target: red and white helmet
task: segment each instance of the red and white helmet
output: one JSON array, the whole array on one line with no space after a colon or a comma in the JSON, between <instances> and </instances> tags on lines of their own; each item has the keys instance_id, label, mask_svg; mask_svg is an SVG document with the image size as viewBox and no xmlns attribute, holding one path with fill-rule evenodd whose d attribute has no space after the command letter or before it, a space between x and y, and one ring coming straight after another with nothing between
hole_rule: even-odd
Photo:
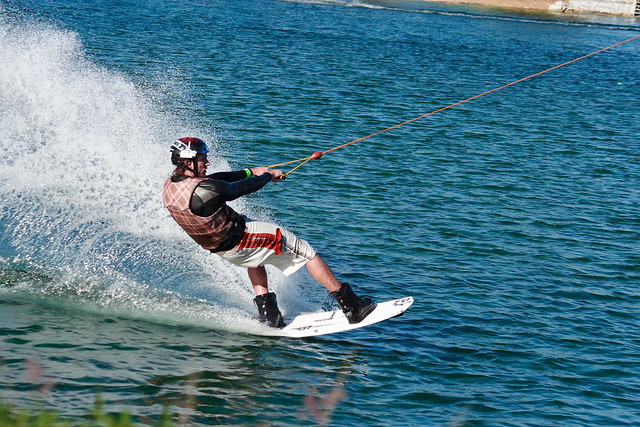
<instances>
[{"instance_id":1,"label":"red and white helmet","mask_svg":"<svg viewBox=\"0 0 640 427\"><path fill-rule=\"evenodd\" d=\"M207 154L209 151L205 142L199 138L191 137L185 137L177 140L171 145L171 160L174 165L178 166L183 164L185 160L190 160L195 158L199 154Z\"/></svg>"}]
</instances>

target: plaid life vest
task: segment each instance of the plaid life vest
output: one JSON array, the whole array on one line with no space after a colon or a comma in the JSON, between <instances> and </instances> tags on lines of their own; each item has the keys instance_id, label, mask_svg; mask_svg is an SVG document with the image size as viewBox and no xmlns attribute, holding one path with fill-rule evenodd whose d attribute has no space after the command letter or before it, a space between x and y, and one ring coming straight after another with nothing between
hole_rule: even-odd
<instances>
[{"instance_id":1,"label":"plaid life vest","mask_svg":"<svg viewBox=\"0 0 640 427\"><path fill-rule=\"evenodd\" d=\"M237 234L237 227L244 225L243 217L225 204L210 216L204 217L193 214L190 209L190 203L192 195L196 187L207 178L188 178L174 183L170 177L164 184L162 196L164 205L169 211L174 220L180 225L191 238L204 248L213 252L231 249L235 244L229 247L229 240L234 238Z\"/></svg>"}]
</instances>

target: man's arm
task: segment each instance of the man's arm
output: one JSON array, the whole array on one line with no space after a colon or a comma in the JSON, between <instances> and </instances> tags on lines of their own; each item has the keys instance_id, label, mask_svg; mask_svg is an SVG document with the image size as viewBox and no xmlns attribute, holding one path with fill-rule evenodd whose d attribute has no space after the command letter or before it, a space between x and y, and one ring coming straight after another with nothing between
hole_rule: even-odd
<instances>
[{"instance_id":1,"label":"man's arm","mask_svg":"<svg viewBox=\"0 0 640 427\"><path fill-rule=\"evenodd\" d=\"M242 180L246 178L262 175L268 171L271 175L271 180L275 182L283 179L283 172L277 169L269 169L269 167L263 166L259 167L255 167L250 169L244 169L240 171L224 172L217 172L206 176L207 178L225 181L226 182L234 182Z\"/></svg>"},{"instance_id":2,"label":"man's arm","mask_svg":"<svg viewBox=\"0 0 640 427\"><path fill-rule=\"evenodd\" d=\"M231 201L237 199L237 198L257 191L266 185L272 179L272 175L268 173L265 173L259 176L254 176L236 181L232 182L227 182L219 180L203 181L199 187L203 186L220 195L224 201Z\"/></svg>"},{"instance_id":3,"label":"man's arm","mask_svg":"<svg viewBox=\"0 0 640 427\"><path fill-rule=\"evenodd\" d=\"M237 181L253 176L253 174L250 169L246 169L241 171L221 172L217 172L206 176L207 178L229 182L233 182ZM249 171L249 173L246 172Z\"/></svg>"},{"instance_id":4,"label":"man's arm","mask_svg":"<svg viewBox=\"0 0 640 427\"><path fill-rule=\"evenodd\" d=\"M195 189L190 202L190 208L193 213L199 216L209 216L219 209L224 202L234 200L244 195L257 191L266 185L272 178L271 173L263 173L262 175L246 178L235 181L229 182L219 179L209 179L204 181Z\"/></svg>"}]
</instances>

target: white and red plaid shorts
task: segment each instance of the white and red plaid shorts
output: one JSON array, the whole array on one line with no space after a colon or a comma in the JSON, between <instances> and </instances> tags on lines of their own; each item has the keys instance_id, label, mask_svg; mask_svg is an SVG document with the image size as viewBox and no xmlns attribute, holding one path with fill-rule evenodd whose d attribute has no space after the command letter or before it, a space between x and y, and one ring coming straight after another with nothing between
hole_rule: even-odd
<instances>
[{"instance_id":1,"label":"white and red plaid shorts","mask_svg":"<svg viewBox=\"0 0 640 427\"><path fill-rule=\"evenodd\" d=\"M240 242L233 248L227 251L217 252L222 258L237 266L251 268L267 265L272 265L279 269L287 276L291 275L308 262L317 254L307 241L299 238L292 233L272 223L251 220L247 217L245 232Z\"/></svg>"}]
</instances>

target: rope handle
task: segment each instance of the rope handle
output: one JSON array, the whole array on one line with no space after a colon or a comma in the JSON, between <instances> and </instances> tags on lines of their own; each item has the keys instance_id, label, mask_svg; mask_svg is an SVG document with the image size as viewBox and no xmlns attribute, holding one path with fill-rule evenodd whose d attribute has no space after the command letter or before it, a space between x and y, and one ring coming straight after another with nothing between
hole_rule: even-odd
<instances>
[{"instance_id":1,"label":"rope handle","mask_svg":"<svg viewBox=\"0 0 640 427\"><path fill-rule=\"evenodd\" d=\"M298 162L302 162L301 163L282 175L280 179L283 180L290 174L294 171L302 166L311 160L316 159L320 159L324 153L319 151L315 151L311 156L303 158L282 163L268 166L268 168L273 168L290 164Z\"/></svg>"}]
</instances>

